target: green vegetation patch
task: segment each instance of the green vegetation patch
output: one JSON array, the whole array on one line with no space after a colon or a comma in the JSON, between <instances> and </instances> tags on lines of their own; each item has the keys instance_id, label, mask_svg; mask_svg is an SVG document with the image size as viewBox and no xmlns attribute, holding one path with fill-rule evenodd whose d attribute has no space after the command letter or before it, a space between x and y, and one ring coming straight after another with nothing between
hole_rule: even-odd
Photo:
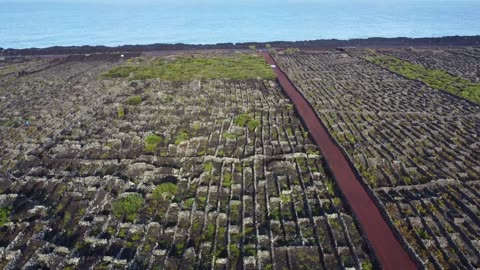
<instances>
[{"instance_id":1,"label":"green vegetation patch","mask_svg":"<svg viewBox=\"0 0 480 270\"><path fill-rule=\"evenodd\" d=\"M186 132L181 132L177 134L175 138L175 144L178 145L182 142L188 140L189 138L189 134Z\"/></svg>"},{"instance_id":2,"label":"green vegetation patch","mask_svg":"<svg viewBox=\"0 0 480 270\"><path fill-rule=\"evenodd\" d=\"M212 172L213 168L213 163L211 162L206 162L204 165L204 171L207 172Z\"/></svg>"},{"instance_id":3,"label":"green vegetation patch","mask_svg":"<svg viewBox=\"0 0 480 270\"><path fill-rule=\"evenodd\" d=\"M191 208L193 205L195 201L195 199L194 198L190 198L184 201L184 206L188 208Z\"/></svg>"},{"instance_id":4,"label":"green vegetation patch","mask_svg":"<svg viewBox=\"0 0 480 270\"><path fill-rule=\"evenodd\" d=\"M131 194L123 198L118 199L115 203L113 207L113 211L114 215L118 218L124 218L126 221L133 222L137 216L144 203L144 200L142 196L138 194Z\"/></svg>"},{"instance_id":5,"label":"green vegetation patch","mask_svg":"<svg viewBox=\"0 0 480 270\"><path fill-rule=\"evenodd\" d=\"M223 187L228 188L232 185L232 174L228 173L227 172L224 176L224 180L222 184Z\"/></svg>"},{"instance_id":6,"label":"green vegetation patch","mask_svg":"<svg viewBox=\"0 0 480 270\"><path fill-rule=\"evenodd\" d=\"M253 132L257 127L261 125L260 121L253 118L251 115L247 114L239 114L234 120L234 124L241 127L248 127L249 131Z\"/></svg>"},{"instance_id":7,"label":"green vegetation patch","mask_svg":"<svg viewBox=\"0 0 480 270\"><path fill-rule=\"evenodd\" d=\"M284 50L284 53L289 55L293 54L301 52L300 51L300 49L296 48L288 48Z\"/></svg>"},{"instance_id":8,"label":"green vegetation patch","mask_svg":"<svg viewBox=\"0 0 480 270\"><path fill-rule=\"evenodd\" d=\"M468 80L461 77L451 75L445 71L430 69L418 64L414 64L394 57L382 55L374 55L376 56L367 57L366 60L386 68L393 72L400 74L409 79L421 81L430 87L443 90L471 101L480 104L480 84L475 84Z\"/></svg>"},{"instance_id":9,"label":"green vegetation patch","mask_svg":"<svg viewBox=\"0 0 480 270\"><path fill-rule=\"evenodd\" d=\"M250 132L253 132L257 127L261 125L260 121L255 119L250 120L247 124L247 126Z\"/></svg>"},{"instance_id":10,"label":"green vegetation patch","mask_svg":"<svg viewBox=\"0 0 480 270\"><path fill-rule=\"evenodd\" d=\"M130 105L134 105L132 106L138 105L142 102L142 98L139 96L132 96L127 99L127 104Z\"/></svg>"},{"instance_id":11,"label":"green vegetation patch","mask_svg":"<svg viewBox=\"0 0 480 270\"><path fill-rule=\"evenodd\" d=\"M158 144L162 142L162 138L160 136L153 134L149 135L145 138L145 148L146 150L151 152L155 150Z\"/></svg>"},{"instance_id":12,"label":"green vegetation patch","mask_svg":"<svg viewBox=\"0 0 480 270\"><path fill-rule=\"evenodd\" d=\"M127 77L133 72L136 70L136 67L132 66L122 66L110 70L102 75L105 77L116 78L123 78Z\"/></svg>"},{"instance_id":13,"label":"green vegetation patch","mask_svg":"<svg viewBox=\"0 0 480 270\"><path fill-rule=\"evenodd\" d=\"M10 221L10 219L9 217L12 209L9 207L2 207L4 208L0 208L0 227L1 227L6 223Z\"/></svg>"},{"instance_id":14,"label":"green vegetation patch","mask_svg":"<svg viewBox=\"0 0 480 270\"><path fill-rule=\"evenodd\" d=\"M239 80L260 78L269 79L275 79L275 74L262 57L257 55L238 54L231 56L218 56L214 57L198 56L186 56L178 57L172 60L168 60L164 58L154 60L147 64L135 65L131 63L126 64L130 66L121 66L112 69L102 75L103 77L112 78L128 78L132 80L139 80L159 78L164 80L173 81L186 81L196 79L232 79Z\"/></svg>"},{"instance_id":15,"label":"green vegetation patch","mask_svg":"<svg viewBox=\"0 0 480 270\"><path fill-rule=\"evenodd\" d=\"M117 113L118 117L122 118L123 117L125 116L125 111L123 107L124 106L119 106L117 109Z\"/></svg>"},{"instance_id":16,"label":"green vegetation patch","mask_svg":"<svg viewBox=\"0 0 480 270\"><path fill-rule=\"evenodd\" d=\"M152 198L163 201L171 201L177 192L177 187L175 184L171 183L162 183L155 188L152 194Z\"/></svg>"},{"instance_id":17,"label":"green vegetation patch","mask_svg":"<svg viewBox=\"0 0 480 270\"><path fill-rule=\"evenodd\" d=\"M223 138L224 138L228 140L236 140L237 136L236 134L226 132L224 133L223 134Z\"/></svg>"}]
</instances>

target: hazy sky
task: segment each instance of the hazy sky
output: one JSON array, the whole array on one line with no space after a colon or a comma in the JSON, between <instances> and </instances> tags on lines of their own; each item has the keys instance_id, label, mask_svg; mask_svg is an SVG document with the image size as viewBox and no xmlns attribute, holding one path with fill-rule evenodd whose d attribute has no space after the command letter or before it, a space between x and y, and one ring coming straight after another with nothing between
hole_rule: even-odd
<instances>
[{"instance_id":1,"label":"hazy sky","mask_svg":"<svg viewBox=\"0 0 480 270\"><path fill-rule=\"evenodd\" d=\"M0 2L25 2L29 3L50 2L59 2L82 3L86 2L95 3L128 3L135 4L140 2L143 3L155 4L170 3L189 3L187 4L193 3L197 4L208 3L215 3L230 4L234 5L238 3L258 3L258 0L234 0L230 1L220 0L0 0ZM380 3L385 4L393 1L400 2L432 2L453 1L451 0L263 0L260 2L269 2L279 4L283 2L294 3L296 2L301 3L319 3L346 2L346 3L354 1L357 2ZM459 0L463 2L474 1L479 1L477 0Z\"/></svg>"}]
</instances>

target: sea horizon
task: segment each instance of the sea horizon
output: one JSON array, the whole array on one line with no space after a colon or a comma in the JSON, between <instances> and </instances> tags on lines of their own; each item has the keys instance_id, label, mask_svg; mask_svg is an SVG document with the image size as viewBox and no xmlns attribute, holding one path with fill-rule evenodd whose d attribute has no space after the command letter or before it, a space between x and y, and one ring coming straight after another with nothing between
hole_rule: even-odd
<instances>
[{"instance_id":1,"label":"sea horizon","mask_svg":"<svg viewBox=\"0 0 480 270\"><path fill-rule=\"evenodd\" d=\"M379 37L384 38L423 38L451 36L475 36L480 34L480 18L475 10L480 10L480 3L473 1L419 1L409 0L389 2L376 0L330 3L319 1L281 1L277 3L244 1L228 4L212 0L200 3L187 2L181 3L165 2L149 5L146 0L134 4L125 2L115 3L110 2L94 3L88 1L79 3L33 1L18 2L0 1L4 8L0 12L0 47L5 49L44 48L55 46L108 46L162 44L175 44L179 43L195 45L227 43L322 40L335 39L343 40Z\"/></svg>"}]
</instances>

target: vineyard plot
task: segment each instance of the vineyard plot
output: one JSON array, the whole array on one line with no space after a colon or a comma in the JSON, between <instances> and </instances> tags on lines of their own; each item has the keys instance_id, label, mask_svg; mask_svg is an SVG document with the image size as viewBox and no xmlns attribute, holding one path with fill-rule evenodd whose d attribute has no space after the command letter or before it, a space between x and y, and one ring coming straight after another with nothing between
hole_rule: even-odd
<instances>
[{"instance_id":1,"label":"vineyard plot","mask_svg":"<svg viewBox=\"0 0 480 270\"><path fill-rule=\"evenodd\" d=\"M0 177L1 199L1 267L124 269L148 268L153 269L297 269L304 266L309 269L368 268L372 266L371 254L353 216L342 200L324 164L322 156L295 115L292 104L284 97L276 81L259 79L243 80L197 80L181 82L168 82L157 79L135 81L103 78L99 75L119 64L113 61L95 61L75 60L22 77L8 75L1 79L1 115L2 173Z\"/></svg>"},{"instance_id":2,"label":"vineyard plot","mask_svg":"<svg viewBox=\"0 0 480 270\"><path fill-rule=\"evenodd\" d=\"M427 268L444 267L478 268L480 264L479 242L480 234L477 218L480 214L478 184L480 176L480 146L477 141L480 130L480 107L466 101L428 87L419 81L409 80L388 70L367 61L358 56L368 55L369 51L353 50L353 52L319 52L275 55L276 61L312 105L332 135L345 151L369 188L378 199L380 207L387 213L389 221L400 234L405 242Z\"/></svg>"},{"instance_id":3,"label":"vineyard plot","mask_svg":"<svg viewBox=\"0 0 480 270\"><path fill-rule=\"evenodd\" d=\"M448 71L451 74L465 78L474 83L480 83L480 50L475 48L458 48L454 49L422 49L386 50L388 49L380 50L378 52L397 57L415 64L419 64L427 67L431 69Z\"/></svg>"}]
</instances>

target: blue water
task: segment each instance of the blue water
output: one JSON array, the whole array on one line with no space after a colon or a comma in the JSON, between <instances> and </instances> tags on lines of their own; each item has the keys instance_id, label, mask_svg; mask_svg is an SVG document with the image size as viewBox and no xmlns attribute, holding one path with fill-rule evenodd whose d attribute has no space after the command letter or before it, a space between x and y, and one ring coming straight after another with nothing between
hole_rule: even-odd
<instances>
[{"instance_id":1,"label":"blue water","mask_svg":"<svg viewBox=\"0 0 480 270\"><path fill-rule=\"evenodd\" d=\"M393 0L358 0L354 1L338 0L306 0L302 1L276 0L253 1L239 0L211 1L193 1L176 4L174 2L153 4L137 0L109 3L91 3L76 3L76 0L65 0L60 3L40 3L10 2L0 1L0 48L18 48L79 45L105 45L109 46L129 44L173 43L205 44L227 42L234 42L287 40L291 41L334 38L341 39L375 37L436 37L450 35L480 35L480 0Z\"/></svg>"}]
</instances>

